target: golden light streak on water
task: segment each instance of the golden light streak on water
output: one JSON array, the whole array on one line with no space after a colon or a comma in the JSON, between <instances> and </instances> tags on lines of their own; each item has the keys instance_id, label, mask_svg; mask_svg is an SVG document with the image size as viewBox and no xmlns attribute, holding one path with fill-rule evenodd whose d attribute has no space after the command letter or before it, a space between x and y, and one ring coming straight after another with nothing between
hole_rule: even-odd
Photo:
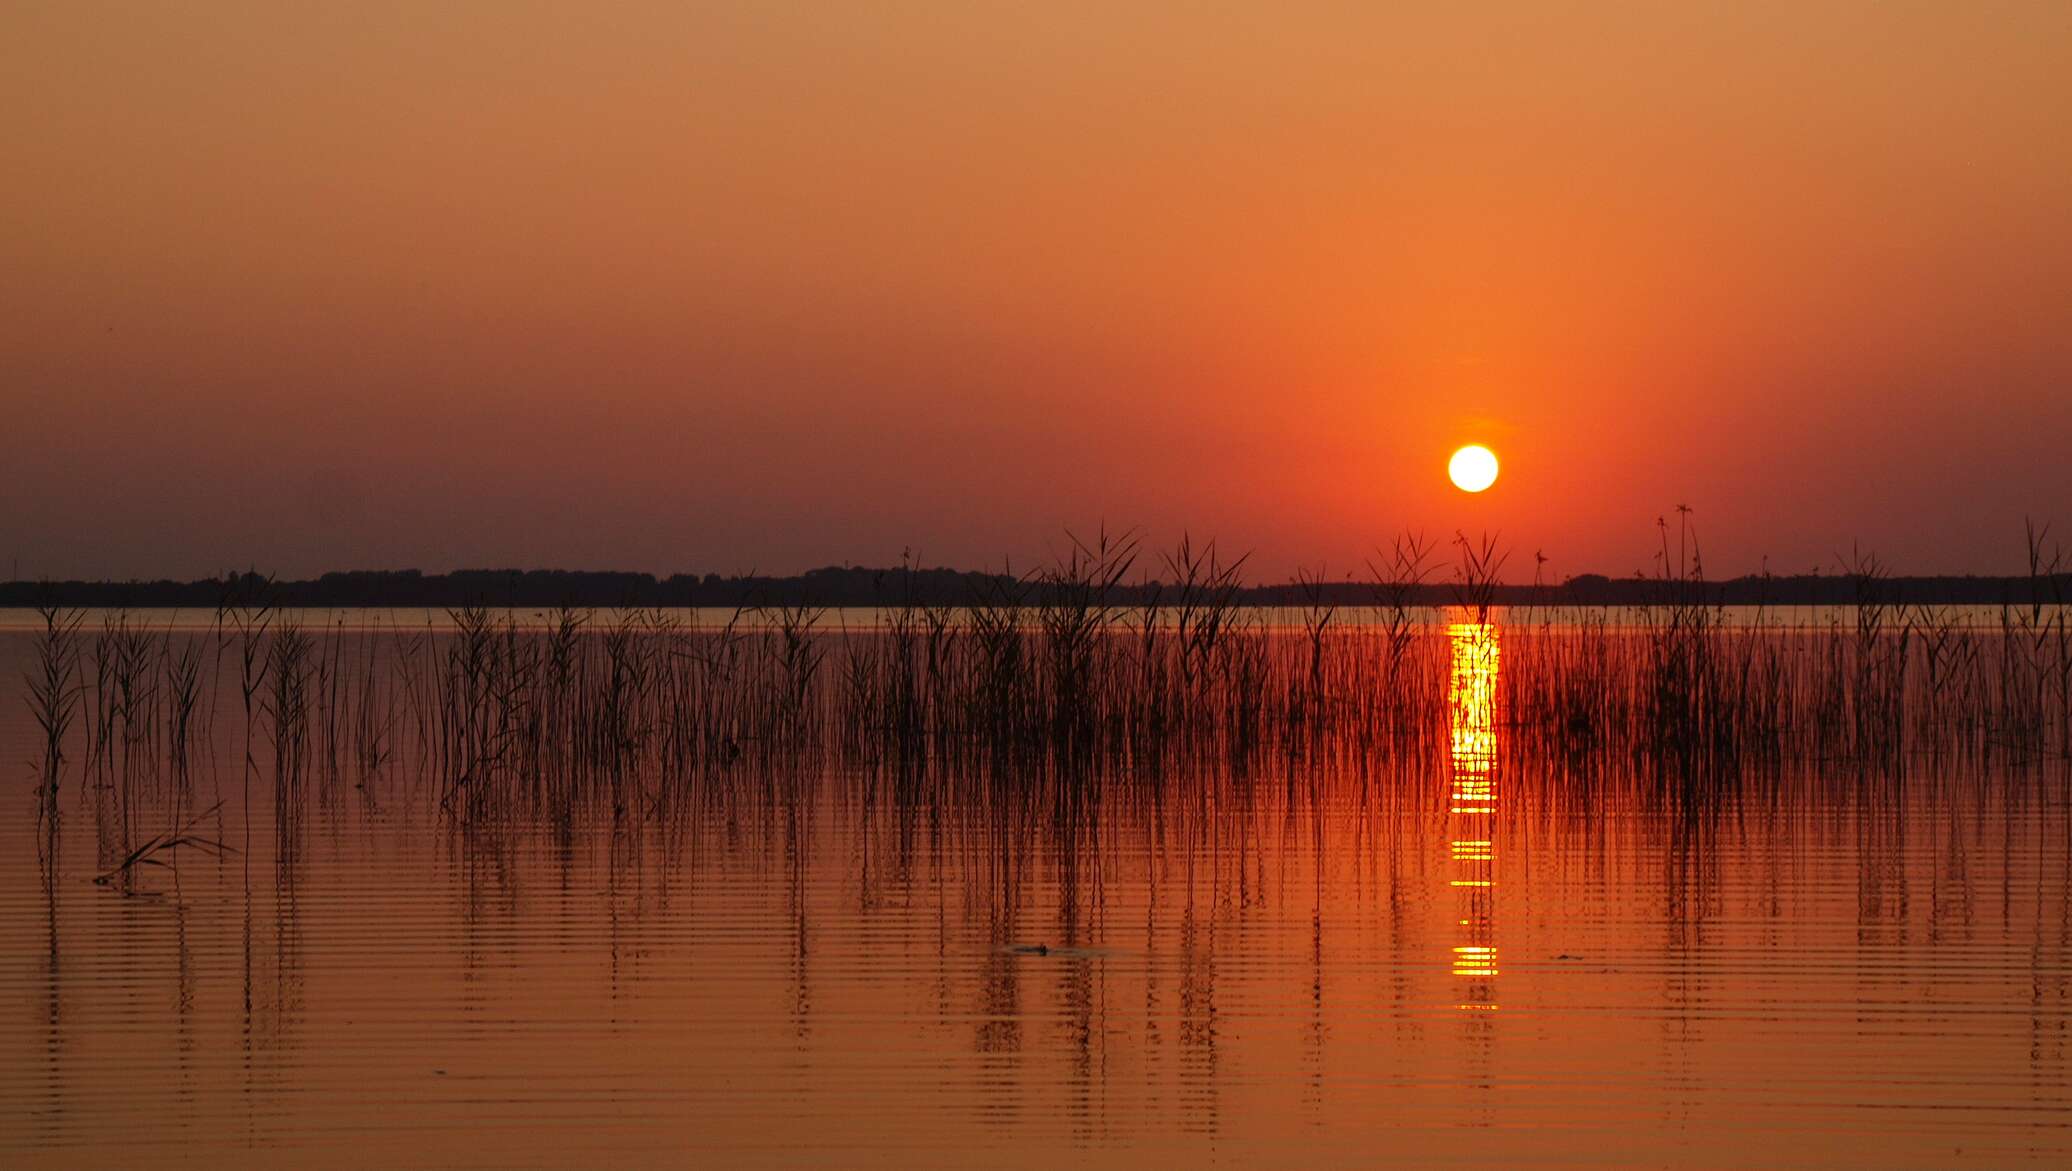
<instances>
[{"instance_id":1,"label":"golden light streak on water","mask_svg":"<svg viewBox=\"0 0 2072 1171\"><path fill-rule=\"evenodd\" d=\"M1499 973L1494 917L1495 846L1491 824L1497 799L1494 700L1500 668L1500 644L1496 625L1486 622L1453 622L1447 628L1451 652L1449 688L1450 794L1449 886L1455 893L1460 942L1452 947L1451 968L1455 976L1466 981L1458 1008L1463 1011L1493 1011L1498 1007L1494 982Z\"/></svg>"}]
</instances>

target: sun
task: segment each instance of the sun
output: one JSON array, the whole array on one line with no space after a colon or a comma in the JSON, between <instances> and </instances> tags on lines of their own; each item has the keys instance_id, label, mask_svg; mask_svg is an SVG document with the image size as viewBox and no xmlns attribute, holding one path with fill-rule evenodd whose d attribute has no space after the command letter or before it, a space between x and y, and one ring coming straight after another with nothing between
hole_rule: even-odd
<instances>
[{"instance_id":1,"label":"sun","mask_svg":"<svg viewBox=\"0 0 2072 1171\"><path fill-rule=\"evenodd\" d=\"M1466 445L1453 452L1448 464L1448 475L1456 486L1469 493L1479 493L1490 487L1497 478L1499 470L1498 458L1489 448L1481 445Z\"/></svg>"}]
</instances>

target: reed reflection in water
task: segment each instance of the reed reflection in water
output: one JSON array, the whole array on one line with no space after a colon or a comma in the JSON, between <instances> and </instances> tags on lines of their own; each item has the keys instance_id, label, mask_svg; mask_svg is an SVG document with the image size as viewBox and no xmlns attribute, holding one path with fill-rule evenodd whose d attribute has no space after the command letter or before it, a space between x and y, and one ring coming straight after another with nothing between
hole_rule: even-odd
<instances>
[{"instance_id":1,"label":"reed reflection in water","mask_svg":"<svg viewBox=\"0 0 2072 1171\"><path fill-rule=\"evenodd\" d=\"M630 766L608 791L628 801L464 817L442 773L401 753L358 773L247 741L235 659L198 709L217 713L183 770L152 769L146 737L111 755L107 775L71 771L45 851L35 816L0 818L0 991L19 1009L0 1016L0 1161L10 1166L180 1161L289 1165L590 1163L788 1165L1499 1162L1930 1165L2062 1161L2072 1154L2067 1025L2072 1016L2072 830L2061 763L2032 757L1995 768L1911 758L1895 769L1817 762L1700 786L1606 752L1568 758L1513 732L1513 675L1537 653L1532 629L1455 616L1403 659L1445 713L1380 749L1348 750L1338 729L1242 755L1145 760L927 753L835 760L746 751L681 788ZM133 828L182 824L239 847L221 858L179 853L126 888L94 883ZM0 705L0 759L35 759L35 728ZM20 676L26 640L0 638L0 679Z\"/></svg>"}]
</instances>

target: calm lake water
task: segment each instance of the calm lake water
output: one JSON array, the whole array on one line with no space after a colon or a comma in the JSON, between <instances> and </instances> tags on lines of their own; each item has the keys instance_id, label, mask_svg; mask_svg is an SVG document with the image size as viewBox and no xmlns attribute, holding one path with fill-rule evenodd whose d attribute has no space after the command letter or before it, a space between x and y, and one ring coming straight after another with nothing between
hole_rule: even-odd
<instances>
[{"instance_id":1,"label":"calm lake water","mask_svg":"<svg viewBox=\"0 0 2072 1171\"><path fill-rule=\"evenodd\" d=\"M714 786L666 816L464 824L443 812L430 781L404 763L312 781L306 806L282 815L262 736L249 786L236 669L209 678L213 718L190 781L97 785L75 745L53 838L41 834L34 785L41 744L24 698L31 636L0 633L0 759L10 771L0 826L0 1164L41 1165L1103 1165L1630 1164L1931 1166L2072 1161L2072 811L2064 762L1908 762L1894 771L1806 761L1698 802L1565 762L1521 758L1507 741L1497 644L1453 642L1448 726L1385 771L1314 758L1039 783L953 784L939 776L830 763ZM135 841L182 823L235 852L181 851L122 890L94 882Z\"/></svg>"}]
</instances>

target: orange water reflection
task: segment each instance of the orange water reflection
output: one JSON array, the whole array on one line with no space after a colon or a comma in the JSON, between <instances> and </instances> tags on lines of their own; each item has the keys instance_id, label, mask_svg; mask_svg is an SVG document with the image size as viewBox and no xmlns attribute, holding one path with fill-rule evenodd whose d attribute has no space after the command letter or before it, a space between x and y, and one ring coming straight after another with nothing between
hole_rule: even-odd
<instances>
[{"instance_id":1,"label":"orange water reflection","mask_svg":"<svg viewBox=\"0 0 2072 1171\"><path fill-rule=\"evenodd\" d=\"M268 782L241 818L244 737L227 723L184 792L146 788L132 813L165 825L161 802L228 803L224 858L189 854L137 896L93 883L115 794L73 769L49 845L33 816L0 816L0 985L18 1009L0 1013L0 1166L121 1165L137 1156L234 1164L585 1165L609 1149L615 1164L942 1166L1324 1165L1631 1161L1893 1166L2068 1161L2072 1134L2072 815L2051 772L1928 772L1868 789L1792 772L1734 791L1730 817L1613 766L1591 777L1518 737L1545 652L1538 623L1512 622L1500 632L1458 616L1420 635L1399 695L1418 715L1386 772L1256 756L1252 774L1190 761L1057 778L931 756L924 766L821 772L745 757L659 813L549 825L518 817L459 828L438 809L444 788L409 749L362 785L314 780L307 810L281 815ZM29 755L30 707L0 686L0 761ZM22 641L0 636L0 684L23 677ZM220 710L241 709L233 657Z\"/></svg>"},{"instance_id":2,"label":"orange water reflection","mask_svg":"<svg viewBox=\"0 0 2072 1171\"><path fill-rule=\"evenodd\" d=\"M1451 652L1449 691L1450 795L1448 813L1449 875L1458 927L1451 953L1451 970L1463 983L1457 988L1458 1006L1462 1011L1490 1012L1498 1009L1495 981L1499 973L1494 917L1495 873L1494 815L1497 792L1494 698L1501 658L1498 630L1494 623L1458 621L1447 626Z\"/></svg>"}]
</instances>

